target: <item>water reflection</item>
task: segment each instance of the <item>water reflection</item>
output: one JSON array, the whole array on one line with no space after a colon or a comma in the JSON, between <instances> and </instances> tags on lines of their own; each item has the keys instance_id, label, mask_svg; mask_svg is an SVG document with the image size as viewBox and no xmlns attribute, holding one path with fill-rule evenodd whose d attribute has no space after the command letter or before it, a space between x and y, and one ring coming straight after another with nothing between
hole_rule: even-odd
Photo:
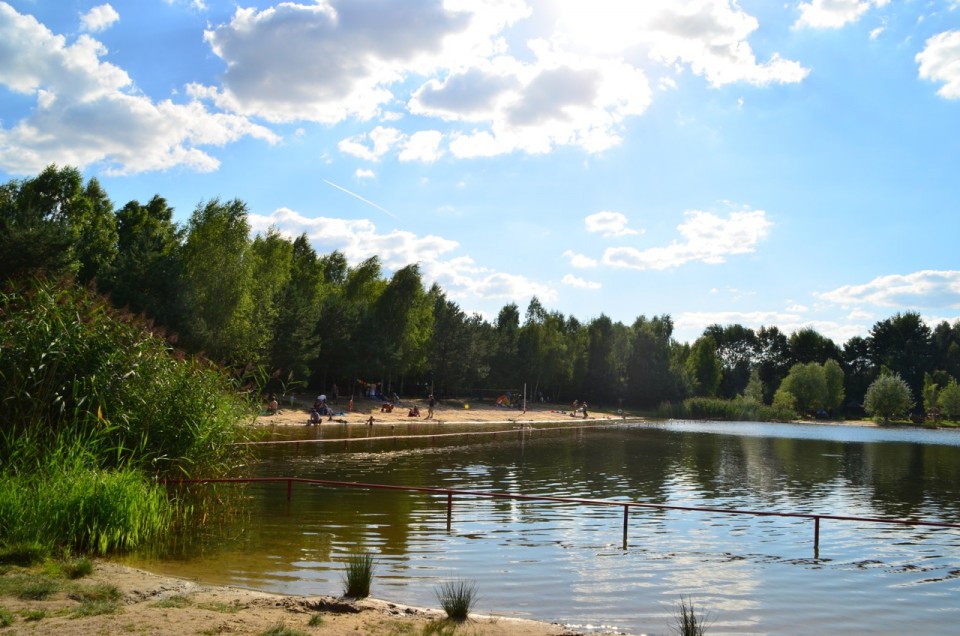
<instances>
[{"instance_id":1,"label":"water reflection","mask_svg":"<svg viewBox=\"0 0 960 636\"><path fill-rule=\"evenodd\" d=\"M711 633L736 632L796 633L941 632L960 618L960 604L954 602L960 568L960 531L847 522L823 522L820 558L814 558L811 520L645 509L630 511L628 550L622 550L622 508L495 499L458 498L454 501L451 527L448 532L445 495L296 485L291 502L280 484L254 484L244 487L252 511L245 520L204 542L189 559L145 565L211 582L245 585L284 593L339 594L343 560L358 548L376 553L379 564L374 594L410 604L434 605L434 583L452 575L476 580L484 598L484 610L579 624L598 623L633 632L668 632L674 604L682 596L694 598L714 618ZM960 445L936 432L892 432L881 429L673 423L576 432L533 434L510 432L493 441L487 437L364 441L347 453L340 444L263 447L256 474L682 505L949 521L960 521Z\"/></svg>"}]
</instances>

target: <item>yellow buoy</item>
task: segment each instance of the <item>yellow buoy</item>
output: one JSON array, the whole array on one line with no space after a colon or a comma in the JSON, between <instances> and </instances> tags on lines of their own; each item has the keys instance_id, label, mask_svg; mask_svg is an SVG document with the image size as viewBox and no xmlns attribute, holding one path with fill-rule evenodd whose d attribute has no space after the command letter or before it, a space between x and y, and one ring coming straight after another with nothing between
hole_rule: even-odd
<instances>
[{"instance_id":1,"label":"yellow buoy","mask_svg":"<svg viewBox=\"0 0 960 636\"><path fill-rule=\"evenodd\" d=\"M470 405L465 403L464 405L464 409L465 409L469 410L470 406Z\"/></svg>"}]
</instances>

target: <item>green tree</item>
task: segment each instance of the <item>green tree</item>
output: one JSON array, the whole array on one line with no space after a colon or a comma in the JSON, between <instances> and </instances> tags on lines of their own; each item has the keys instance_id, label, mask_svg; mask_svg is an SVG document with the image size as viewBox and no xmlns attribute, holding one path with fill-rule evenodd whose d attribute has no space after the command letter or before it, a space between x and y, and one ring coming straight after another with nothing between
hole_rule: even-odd
<instances>
[{"instance_id":1,"label":"green tree","mask_svg":"<svg viewBox=\"0 0 960 636\"><path fill-rule=\"evenodd\" d=\"M104 281L104 287L110 294L115 305L122 307L126 306L137 313L143 313L168 328L179 329L182 321L179 311L181 300L179 289L180 272L178 251L181 243L181 233L172 220L174 211L161 196L154 196L145 206L132 200L116 213L117 231L117 255L110 272Z\"/></svg>"},{"instance_id":2,"label":"green tree","mask_svg":"<svg viewBox=\"0 0 960 636\"><path fill-rule=\"evenodd\" d=\"M291 374L298 380L306 380L320 352L320 338L317 328L321 313L321 293L323 282L323 269L306 235L302 234L293 242L289 276L281 291L271 353L272 365Z\"/></svg>"},{"instance_id":3,"label":"green tree","mask_svg":"<svg viewBox=\"0 0 960 636\"><path fill-rule=\"evenodd\" d=\"M759 376L762 386L764 403L769 403L773 398L775 392L789 371L791 364L790 348L788 338L776 327L762 327L756 333L756 341L754 357L754 364Z\"/></svg>"},{"instance_id":4,"label":"green tree","mask_svg":"<svg viewBox=\"0 0 960 636\"><path fill-rule=\"evenodd\" d=\"M952 421L960 421L960 384L953 380L940 391L938 398L938 406L942 417Z\"/></svg>"},{"instance_id":5,"label":"green tree","mask_svg":"<svg viewBox=\"0 0 960 636\"><path fill-rule=\"evenodd\" d=\"M705 328L704 335L711 336L717 344L717 355L721 365L722 373L721 382L718 388L718 396L729 399L741 394L749 381L750 371L754 364L754 359L757 343L756 334L750 329L738 324L723 326L715 324Z\"/></svg>"},{"instance_id":6,"label":"green tree","mask_svg":"<svg viewBox=\"0 0 960 636\"><path fill-rule=\"evenodd\" d=\"M693 395L700 397L714 397L721 379L721 367L716 355L716 344L711 336L702 336L693 344L686 362L686 371L691 384Z\"/></svg>"},{"instance_id":7,"label":"green tree","mask_svg":"<svg viewBox=\"0 0 960 636\"><path fill-rule=\"evenodd\" d=\"M822 364L826 386L826 397L823 406L828 409L835 409L839 408L843 405L845 397L844 382L844 372L839 362L831 358Z\"/></svg>"},{"instance_id":8,"label":"green tree","mask_svg":"<svg viewBox=\"0 0 960 636\"><path fill-rule=\"evenodd\" d=\"M217 199L198 206L189 221L181 259L188 341L197 349L205 351L211 358L233 364L260 363L259 355L267 335L257 331L253 320L255 296L253 292L254 280L246 205L237 199L224 203Z\"/></svg>"},{"instance_id":9,"label":"green tree","mask_svg":"<svg viewBox=\"0 0 960 636\"><path fill-rule=\"evenodd\" d=\"M841 359L841 351L832 340L822 335L813 328L803 328L793 333L789 340L791 356L794 363L804 363L815 362L820 365L829 359Z\"/></svg>"},{"instance_id":10,"label":"green tree","mask_svg":"<svg viewBox=\"0 0 960 636\"><path fill-rule=\"evenodd\" d=\"M680 384L671 366L671 357L673 322L669 315L665 315L648 319L644 316L637 317L632 327L632 344L627 369L628 385L627 394L630 400L645 408L654 407L663 402L680 398L678 388Z\"/></svg>"},{"instance_id":11,"label":"green tree","mask_svg":"<svg viewBox=\"0 0 960 636\"><path fill-rule=\"evenodd\" d=\"M909 385L912 395L921 395L923 383L924 374L934 371L935 350L932 333L917 312L907 312L876 323L871 330L869 340L869 349L872 363L877 368L885 367L899 375Z\"/></svg>"},{"instance_id":12,"label":"green tree","mask_svg":"<svg viewBox=\"0 0 960 636\"><path fill-rule=\"evenodd\" d=\"M888 372L880 375L870 386L867 390L864 403L864 408L868 415L887 421L896 417L903 417L913 406L913 398L908 384L896 373Z\"/></svg>"},{"instance_id":13,"label":"green tree","mask_svg":"<svg viewBox=\"0 0 960 636\"><path fill-rule=\"evenodd\" d=\"M34 178L6 183L0 190L0 271L7 277L21 277L31 272L43 271L55 276L62 275L77 276L81 282L88 282L103 273L115 256L116 230L112 207L96 180L91 180L85 190L80 172L75 168L50 165Z\"/></svg>"},{"instance_id":14,"label":"green tree","mask_svg":"<svg viewBox=\"0 0 960 636\"><path fill-rule=\"evenodd\" d=\"M814 361L803 364L799 363L792 366L787 376L783 381L779 390L789 393L794 396L796 409L801 413L813 411L825 405L828 398L828 389L826 375L824 367Z\"/></svg>"}]
</instances>

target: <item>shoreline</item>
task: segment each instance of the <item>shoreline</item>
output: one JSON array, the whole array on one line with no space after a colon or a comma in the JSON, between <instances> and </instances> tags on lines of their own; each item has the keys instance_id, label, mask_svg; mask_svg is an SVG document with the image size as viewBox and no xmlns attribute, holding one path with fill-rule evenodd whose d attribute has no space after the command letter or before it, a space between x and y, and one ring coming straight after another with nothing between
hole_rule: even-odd
<instances>
[{"instance_id":1,"label":"shoreline","mask_svg":"<svg viewBox=\"0 0 960 636\"><path fill-rule=\"evenodd\" d=\"M441 633L480 636L596 636L624 632L596 631L590 627L561 625L540 620L493 614L475 614L464 624L447 621L443 610L409 606L375 598L357 600L326 596L286 595L228 585L209 585L196 580L152 572L116 561L95 561L94 573L78 584L85 586L115 586L121 597L114 613L76 616L78 602L64 591L41 601L5 597L2 605L19 617L14 622L16 632L25 634L68 633L148 633L163 636L178 636L191 633L261 634L277 626L323 636L347 633L374 634L404 634ZM483 403L453 406L448 403L437 409L433 420L409 417L405 408L381 414L380 403L370 400L355 400L353 411L337 411L331 423L368 427L372 415L374 428L388 426L403 434L403 424L418 425L505 425L562 424L595 426L623 422L643 422L647 419L599 411L575 417L554 405L534 405L525 412ZM254 427L308 427L308 406L302 398L292 406L288 405L277 414L255 418ZM835 421L799 420L791 423L833 426L840 425L875 427L879 424L866 420ZM45 612L43 620L24 619L31 612ZM324 418L322 426L332 420Z\"/></svg>"},{"instance_id":2,"label":"shoreline","mask_svg":"<svg viewBox=\"0 0 960 636\"><path fill-rule=\"evenodd\" d=\"M582 633L561 625L528 619L496 615L472 614L464 624L449 621L442 610L408 606L374 598L358 600L328 596L303 596L283 595L232 586L206 585L188 579L154 573L113 561L96 560L91 576L64 584L65 589L40 600L3 596L1 605L15 617L12 627L17 634L88 634L143 633L159 636L222 633L253 636L281 626L311 635L334 636L350 633L363 634L461 634L473 636L586 636ZM120 595L109 611L94 613L83 611L83 590L101 590L114 587ZM42 619L28 618L40 614ZM590 631L591 636L604 633Z\"/></svg>"}]
</instances>

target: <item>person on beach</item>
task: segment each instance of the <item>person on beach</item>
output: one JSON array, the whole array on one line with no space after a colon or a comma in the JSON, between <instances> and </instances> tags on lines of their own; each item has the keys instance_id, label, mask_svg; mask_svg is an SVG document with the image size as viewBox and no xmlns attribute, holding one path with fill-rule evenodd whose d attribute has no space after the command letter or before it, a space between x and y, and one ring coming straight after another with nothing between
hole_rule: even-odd
<instances>
[{"instance_id":1,"label":"person on beach","mask_svg":"<svg viewBox=\"0 0 960 636\"><path fill-rule=\"evenodd\" d=\"M433 419L435 403L436 403L434 396L430 393L428 404L428 411L427 415L425 419Z\"/></svg>"},{"instance_id":2,"label":"person on beach","mask_svg":"<svg viewBox=\"0 0 960 636\"><path fill-rule=\"evenodd\" d=\"M415 405L413 405L410 409L408 413L408 417L420 417L420 415L419 408Z\"/></svg>"},{"instance_id":3,"label":"person on beach","mask_svg":"<svg viewBox=\"0 0 960 636\"><path fill-rule=\"evenodd\" d=\"M588 404L584 401L581 408L582 408L583 418L583 419L587 419L588 413L587 408L588 410Z\"/></svg>"}]
</instances>

